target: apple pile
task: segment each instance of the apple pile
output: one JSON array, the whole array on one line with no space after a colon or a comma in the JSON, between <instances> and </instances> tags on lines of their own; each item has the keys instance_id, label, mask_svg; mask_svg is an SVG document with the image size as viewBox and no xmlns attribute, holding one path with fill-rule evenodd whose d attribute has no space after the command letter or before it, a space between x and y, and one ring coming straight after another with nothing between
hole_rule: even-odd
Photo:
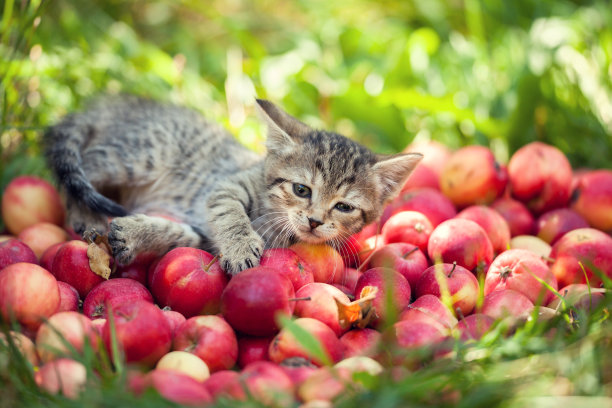
<instances>
[{"instance_id":1,"label":"apple pile","mask_svg":"<svg viewBox=\"0 0 612 408\"><path fill-rule=\"evenodd\" d=\"M348 239L340 248L298 242L290 248L266 249L259 265L230 278L221 267L218 257L197 248L176 248L161 257L141 253L131 265L113 267L110 279L100 275L91 262L91 242L84 242L65 226L65 211L55 187L34 176L19 176L9 184L2 196L2 215L7 231L0 238L0 318L17 324L21 329L3 333L0 342L7 342L7 335L36 370L35 381L43 390L76 398L91 379L81 357L86 347L128 365L128 388L137 395L152 387L164 398L185 405L206 405L221 397L239 400L254 398L268 406L288 406L296 402L329 401L360 389L363 373L374 376L399 364L409 369L393 373L399 377L419 368L426 358L440 358L452 352L452 342L474 343L503 322L515 326L540 315L549 318L570 307L589 310L605 297L603 287L612 274L612 170L572 170L567 158L556 148L536 141L516 151L506 166L498 163L489 148L472 146L453 151L433 141L408 147L426 154L396 199L387 206L380 221Z\"/></svg>"}]
</instances>

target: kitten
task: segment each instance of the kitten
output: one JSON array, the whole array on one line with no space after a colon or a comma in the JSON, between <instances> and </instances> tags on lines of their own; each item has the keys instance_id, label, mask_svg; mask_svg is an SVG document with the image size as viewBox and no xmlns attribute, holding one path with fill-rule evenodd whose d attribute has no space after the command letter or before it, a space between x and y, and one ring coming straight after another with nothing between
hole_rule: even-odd
<instances>
[{"instance_id":1,"label":"kitten","mask_svg":"<svg viewBox=\"0 0 612 408\"><path fill-rule=\"evenodd\" d=\"M92 229L107 235L114 257L119 264L128 264L141 252L165 253L178 246L198 247L221 254L221 266L231 274L258 265L263 248L290 245L298 241L337 244L379 217L385 204L395 196L422 156L416 153L385 156L375 154L363 146L336 133L313 129L267 101L257 99L257 104L268 125L267 154L261 157L242 146L223 128L204 119L194 111L131 97L102 99L85 112L69 115L45 133L45 154L66 196L69 222L78 233L83 234Z\"/></svg>"}]
</instances>

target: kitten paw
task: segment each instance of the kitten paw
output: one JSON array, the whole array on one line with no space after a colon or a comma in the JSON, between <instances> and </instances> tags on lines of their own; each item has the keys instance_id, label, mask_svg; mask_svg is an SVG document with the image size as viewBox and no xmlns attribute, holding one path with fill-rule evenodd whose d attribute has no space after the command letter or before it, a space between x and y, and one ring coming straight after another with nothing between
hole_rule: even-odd
<instances>
[{"instance_id":1,"label":"kitten paw","mask_svg":"<svg viewBox=\"0 0 612 408\"><path fill-rule=\"evenodd\" d=\"M250 235L233 239L231 243L222 247L221 252L222 255L220 260L222 268L228 273L235 275L243 270L257 266L263 252L264 244L263 239L254 232Z\"/></svg>"},{"instance_id":2,"label":"kitten paw","mask_svg":"<svg viewBox=\"0 0 612 408\"><path fill-rule=\"evenodd\" d=\"M110 224L108 236L108 241L112 251L112 254L116 262L122 265L127 265L132 262L137 254L136 251L136 247L134 244L134 231L137 227L137 221L128 217L121 217L119 218L115 218Z\"/></svg>"}]
</instances>

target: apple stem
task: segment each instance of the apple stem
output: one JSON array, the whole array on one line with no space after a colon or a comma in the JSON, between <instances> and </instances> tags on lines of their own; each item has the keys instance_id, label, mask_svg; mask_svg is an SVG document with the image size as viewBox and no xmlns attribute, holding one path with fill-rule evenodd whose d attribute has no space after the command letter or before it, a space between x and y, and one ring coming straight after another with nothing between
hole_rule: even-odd
<instances>
[{"instance_id":1,"label":"apple stem","mask_svg":"<svg viewBox=\"0 0 612 408\"><path fill-rule=\"evenodd\" d=\"M541 258L545 261L553 263L557 260L556 259L551 257L542 255Z\"/></svg>"},{"instance_id":2,"label":"apple stem","mask_svg":"<svg viewBox=\"0 0 612 408\"><path fill-rule=\"evenodd\" d=\"M289 298L288 301L310 301L311 299L311 297L301 297L297 298Z\"/></svg>"},{"instance_id":3,"label":"apple stem","mask_svg":"<svg viewBox=\"0 0 612 408\"><path fill-rule=\"evenodd\" d=\"M402 256L403 259L407 259L412 253L416 252L419 248L420 247L416 246L415 247L408 251L404 254Z\"/></svg>"},{"instance_id":4,"label":"apple stem","mask_svg":"<svg viewBox=\"0 0 612 408\"><path fill-rule=\"evenodd\" d=\"M503 267L500 272L500 276L502 280L505 280L510 276L511 272L511 268L506 266L507 267Z\"/></svg>"},{"instance_id":5,"label":"apple stem","mask_svg":"<svg viewBox=\"0 0 612 408\"><path fill-rule=\"evenodd\" d=\"M455 260L453 263L453 266L451 270L447 276L448 278L452 278L451 277L455 270L457 265L457 263Z\"/></svg>"},{"instance_id":6,"label":"apple stem","mask_svg":"<svg viewBox=\"0 0 612 408\"><path fill-rule=\"evenodd\" d=\"M208 264L203 267L205 268L203 268L205 272L209 272L208 271L213 264L218 261L219 257L219 255L218 255L214 257Z\"/></svg>"}]
</instances>

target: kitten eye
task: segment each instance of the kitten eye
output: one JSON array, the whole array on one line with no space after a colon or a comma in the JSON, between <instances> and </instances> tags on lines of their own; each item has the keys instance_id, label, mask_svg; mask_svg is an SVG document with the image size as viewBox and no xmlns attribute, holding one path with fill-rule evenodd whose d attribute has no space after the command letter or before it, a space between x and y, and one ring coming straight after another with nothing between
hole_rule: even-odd
<instances>
[{"instance_id":1,"label":"kitten eye","mask_svg":"<svg viewBox=\"0 0 612 408\"><path fill-rule=\"evenodd\" d=\"M293 185L293 191L298 197L307 198L311 197L311 189L303 184L295 183Z\"/></svg>"},{"instance_id":2,"label":"kitten eye","mask_svg":"<svg viewBox=\"0 0 612 408\"><path fill-rule=\"evenodd\" d=\"M334 208L342 212L348 212L346 213L353 211L354 209L355 208L350 205L342 202L340 202L336 204Z\"/></svg>"}]
</instances>

